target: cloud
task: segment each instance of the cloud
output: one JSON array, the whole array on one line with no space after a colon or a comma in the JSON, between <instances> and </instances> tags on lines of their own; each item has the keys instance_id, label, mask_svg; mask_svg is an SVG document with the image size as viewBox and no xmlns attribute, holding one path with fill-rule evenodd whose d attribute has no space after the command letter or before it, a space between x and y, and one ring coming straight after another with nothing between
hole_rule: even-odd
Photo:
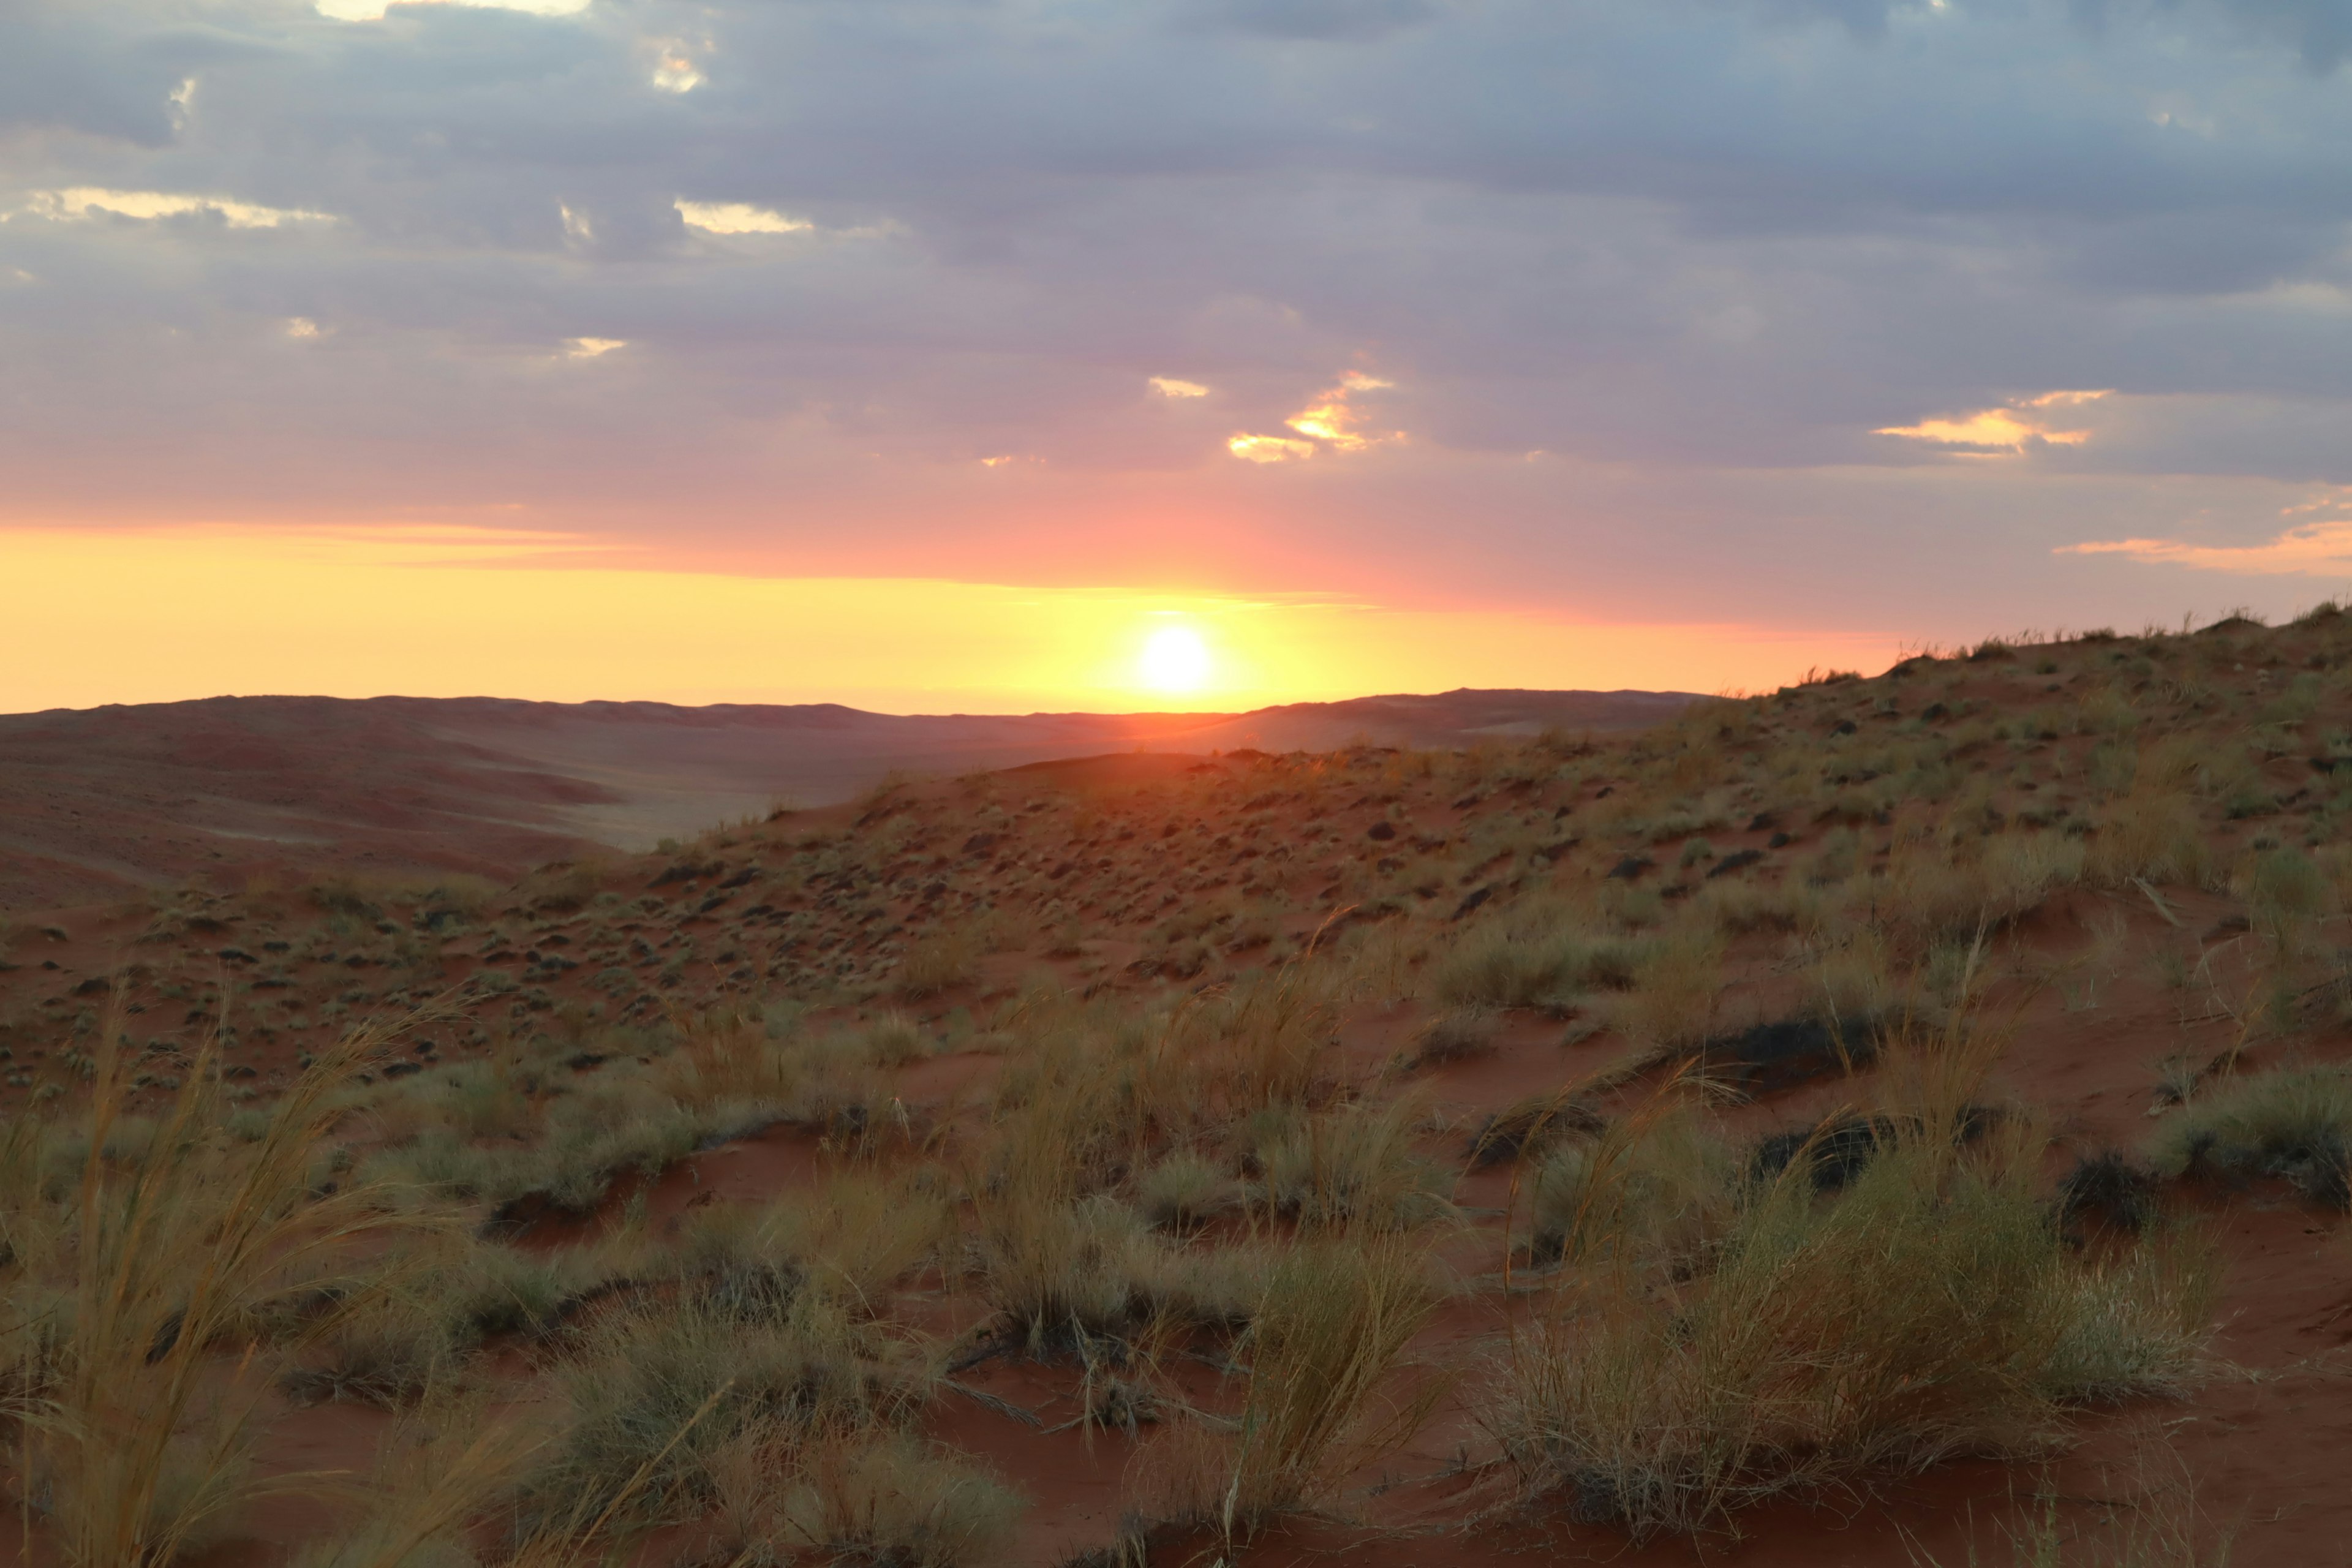
<instances>
[{"instance_id":1,"label":"cloud","mask_svg":"<svg viewBox=\"0 0 2352 1568\"><path fill-rule=\"evenodd\" d=\"M1277 39L1329 42L1370 41L1432 20L1436 14L1427 0L1190 0L1181 13L1193 26L1225 28Z\"/></svg>"},{"instance_id":2,"label":"cloud","mask_svg":"<svg viewBox=\"0 0 2352 1568\"><path fill-rule=\"evenodd\" d=\"M773 235L809 232L816 226L808 220L789 216L745 203L709 203L677 199L673 205L688 226L719 235L765 234Z\"/></svg>"},{"instance_id":3,"label":"cloud","mask_svg":"<svg viewBox=\"0 0 2352 1568\"><path fill-rule=\"evenodd\" d=\"M1318 448L1314 442L1262 435L1236 434L1228 438L1227 448L1233 456L1254 464L1275 464L1311 458L1317 455Z\"/></svg>"},{"instance_id":4,"label":"cloud","mask_svg":"<svg viewBox=\"0 0 2352 1568\"><path fill-rule=\"evenodd\" d=\"M1366 416L1349 400L1357 394L1391 389L1395 384L1360 372L1349 371L1331 387L1318 394L1307 407L1284 420L1286 426L1304 439L1238 433L1228 440L1227 448L1233 455L1255 463L1280 462L1312 457L1321 452L1356 453L1387 441L1402 439L1402 433L1369 437L1359 430Z\"/></svg>"},{"instance_id":5,"label":"cloud","mask_svg":"<svg viewBox=\"0 0 2352 1568\"><path fill-rule=\"evenodd\" d=\"M1209 395L1210 389L1203 384L1181 379L1155 375L1148 378L1148 384L1158 394L1168 398L1181 400L1203 398Z\"/></svg>"},{"instance_id":6,"label":"cloud","mask_svg":"<svg viewBox=\"0 0 2352 1568\"><path fill-rule=\"evenodd\" d=\"M20 214L59 221L84 220L99 213L142 221L195 216L216 217L231 228L273 228L293 223L332 223L333 215L304 209L280 208L222 197L156 191L110 190L92 186L34 192Z\"/></svg>"},{"instance_id":7,"label":"cloud","mask_svg":"<svg viewBox=\"0 0 2352 1568\"><path fill-rule=\"evenodd\" d=\"M542 16L569 16L585 11L593 0L316 0L315 10L322 16L343 21L383 21L393 6L454 5L472 8L508 10Z\"/></svg>"},{"instance_id":8,"label":"cloud","mask_svg":"<svg viewBox=\"0 0 2352 1568\"><path fill-rule=\"evenodd\" d=\"M843 564L978 560L990 571L1206 574L1251 586L1393 576L1430 594L1596 595L1662 614L1674 595L1738 594L1790 615L2023 621L2030 595L2169 592L2122 553L2049 556L2083 539L2267 538L2283 493L2352 480L2351 96L2314 71L2333 46L2317 0L1683 0L1637 6L1596 0L1145 0L1132 6L637 0L549 16L466 4L394 5L378 21L320 21L307 0L16 0L0 11L1 273L0 353L16 402L0 429L5 516L425 515L509 503L657 554L746 562L835 552ZM1104 515L1150 515L1149 544L1101 537ZM1333 381L1349 365L1392 366L1403 391ZM2045 401L2019 389L2112 387L2106 402ZM592 374L568 344L627 341ZM293 319L331 331L326 343L289 343Z\"/></svg>"},{"instance_id":9,"label":"cloud","mask_svg":"<svg viewBox=\"0 0 2352 1568\"><path fill-rule=\"evenodd\" d=\"M2250 545L2206 545L2174 540L2142 538L2084 542L2058 547L2053 554L2088 556L2115 555L2147 563L2179 565L2200 570L2252 575L2352 576L2352 487L2346 487L2309 502L2282 510L2284 515L2309 517L2261 542Z\"/></svg>"},{"instance_id":10,"label":"cloud","mask_svg":"<svg viewBox=\"0 0 2352 1568\"><path fill-rule=\"evenodd\" d=\"M1969 455L2018 455L2049 446L2080 447L2091 439L2090 431L2056 429L2024 410L2078 405L2111 395L2104 391L2055 391L2015 401L2007 406L1983 409L1954 418L1929 418L1913 426L1878 428L1872 433L1927 442Z\"/></svg>"},{"instance_id":11,"label":"cloud","mask_svg":"<svg viewBox=\"0 0 2352 1568\"><path fill-rule=\"evenodd\" d=\"M575 337L566 340L566 357L576 360L595 359L628 346L627 340L595 337Z\"/></svg>"},{"instance_id":12,"label":"cloud","mask_svg":"<svg viewBox=\"0 0 2352 1568\"><path fill-rule=\"evenodd\" d=\"M662 39L655 43L656 63L650 79L653 86L664 91L683 95L704 84L708 79L699 68L688 45L677 39Z\"/></svg>"}]
</instances>

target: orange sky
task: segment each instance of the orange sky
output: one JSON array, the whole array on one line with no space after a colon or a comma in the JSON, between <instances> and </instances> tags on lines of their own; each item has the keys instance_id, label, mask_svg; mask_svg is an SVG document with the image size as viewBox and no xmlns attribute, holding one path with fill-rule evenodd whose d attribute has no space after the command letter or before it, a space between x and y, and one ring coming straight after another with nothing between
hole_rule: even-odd
<instances>
[{"instance_id":1,"label":"orange sky","mask_svg":"<svg viewBox=\"0 0 2352 1568\"><path fill-rule=\"evenodd\" d=\"M0 710L174 700L227 693L478 695L704 701L841 701L887 711L1192 709L1239 710L1279 702L1466 686L1716 690L1769 689L1818 665L1881 668L1901 651L1887 637L1776 633L1729 625L1586 625L1520 615L1406 608L1298 595L1159 595L1132 588L1037 587L919 578L751 576L603 566L565 535L460 528L0 531L0 580L39 587L16 598L0 626ZM1196 637L1206 657L1193 679L1185 658L1163 661L1157 685L1146 645L1172 627Z\"/></svg>"}]
</instances>

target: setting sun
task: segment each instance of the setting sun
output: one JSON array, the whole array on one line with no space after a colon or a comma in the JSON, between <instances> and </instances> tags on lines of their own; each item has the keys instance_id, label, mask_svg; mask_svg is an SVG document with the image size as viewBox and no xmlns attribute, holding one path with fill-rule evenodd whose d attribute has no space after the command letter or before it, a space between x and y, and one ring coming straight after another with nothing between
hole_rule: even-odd
<instances>
[{"instance_id":1,"label":"setting sun","mask_svg":"<svg viewBox=\"0 0 2352 1568\"><path fill-rule=\"evenodd\" d=\"M1208 648L1197 632L1184 626L1170 626L1154 632L1145 642L1138 663L1141 683L1152 689L1168 692L1197 691L1205 682L1213 664Z\"/></svg>"}]
</instances>

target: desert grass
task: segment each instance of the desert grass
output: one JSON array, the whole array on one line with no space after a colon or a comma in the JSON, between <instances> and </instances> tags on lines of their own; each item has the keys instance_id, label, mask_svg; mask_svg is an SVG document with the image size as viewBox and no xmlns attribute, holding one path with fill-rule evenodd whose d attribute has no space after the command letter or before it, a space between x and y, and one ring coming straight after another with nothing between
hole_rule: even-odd
<instances>
[{"instance_id":1,"label":"desert grass","mask_svg":"<svg viewBox=\"0 0 2352 1568\"><path fill-rule=\"evenodd\" d=\"M1624 989L1635 984L1637 969L1648 953L1646 942L1592 931L1581 912L1557 907L1533 909L1475 927L1432 963L1428 984L1440 999L1460 1006L1519 1007L1570 1003L1591 989Z\"/></svg>"},{"instance_id":2,"label":"desert grass","mask_svg":"<svg viewBox=\"0 0 2352 1568\"><path fill-rule=\"evenodd\" d=\"M1672 1258L1695 1258L1725 1227L1735 1193L1733 1152L1707 1130L1687 1095L1668 1089L1632 1115L1612 1121L1594 1136L1564 1142L1538 1163L1523 1192L1527 1220L1525 1251L1538 1263L1587 1264L1619 1252L1628 1263L1654 1268Z\"/></svg>"},{"instance_id":3,"label":"desert grass","mask_svg":"<svg viewBox=\"0 0 2352 1568\"><path fill-rule=\"evenodd\" d=\"M414 1423L465 1396L520 1394L546 1443L499 1486L462 1496L390 1471L379 1485L445 1523L410 1541L395 1510L368 1512L336 1563L462 1563L468 1540L531 1564L597 1562L667 1521L745 1562L964 1563L1001 1549L1013 1502L978 1461L925 1441L918 1414L965 1357L1028 1352L1079 1369L1087 1432L1121 1431L1189 1478L1171 1510L1234 1542L1286 1511L1339 1510L1427 1386L1404 1349L1434 1297L1424 1248L1504 1260L1476 1282L1517 1323L1475 1399L1530 1497L1619 1531L1730 1529L1761 1498L1844 1491L1962 1452L2032 1460L2063 1444L2081 1405L2179 1387L2195 1374L2211 1262L2150 1176L2119 1157L2085 1161L2050 1189L2036 1113L1984 1092L1985 995L2099 1008L2153 920L2187 1047L2148 1157L2161 1174L2275 1175L2344 1205L2352 1099L2333 1067L2243 1071L2251 1049L2321 1058L2351 988L2329 941L2345 902L2342 681L2296 667L2346 651L2336 626L2262 680L2257 633L2017 647L1717 704L1633 738L1250 759L1101 799L1001 779L889 791L856 825L748 824L670 850L665 864L579 868L490 887L174 896L141 947L191 1014L226 998L166 954L244 947L280 1043L456 968L482 976L463 1027L320 1107L297 1208L360 1189L408 1231L287 1247L213 1329L153 1483L97 1486L145 1501L147 1561L229 1519L252 1391L373 1402ZM102 1127L79 1119L103 1034L74 1008L0 1012L8 1090L41 1081L50 1111L0 1125L0 1263L19 1497L58 1510L27 1527L59 1539L78 1450L66 1385L83 1329L84 1181L101 1171L100 1233L150 1168L190 1172L189 1191L138 1200L219 1227L198 1197L276 1146L278 1048L214 1058L261 1067L185 1134L163 1087L192 1074L150 1001L148 1058L104 1069L140 1088ZM1756 1019L1816 1023L1877 1051L1765 1147L1727 1142L1697 1078L1707 1058L1760 1099L1779 1089L1717 1044ZM752 1130L813 1146L818 1175L761 1202L693 1201L645 1178ZM1232 1424L1182 1407L1160 1354L1223 1370ZM1454 1205L1460 1160L1513 1170L1507 1215ZM1533 1064L1561 1087L1500 1106L1439 1104ZM2019 705L1997 691L2030 670L2068 684ZM2091 1550L2020 1534L2021 1562ZM169 1368L110 1363L150 1391ZM1494 1049L1496 1072L1442 1070ZM903 1084L956 1084L916 1104Z\"/></svg>"},{"instance_id":4,"label":"desert grass","mask_svg":"<svg viewBox=\"0 0 2352 1568\"><path fill-rule=\"evenodd\" d=\"M1361 1227L1378 1231L1409 1230L1452 1214L1450 1174L1423 1155L1416 1145L1426 1110L1418 1098L1407 1094L1390 1100L1357 1100L1312 1113L1287 1107L1261 1114L1255 1124L1260 1135L1255 1152L1265 1205L1310 1229Z\"/></svg>"},{"instance_id":5,"label":"desert grass","mask_svg":"<svg viewBox=\"0 0 2352 1568\"><path fill-rule=\"evenodd\" d=\"M1185 1422L1146 1456L1153 1506L1164 1519L1213 1531L1229 1543L1244 1542L1282 1514L1330 1509L1349 1479L1398 1448L1421 1428L1446 1389L1443 1368L1410 1368L1407 1350L1444 1299L1427 1252L1409 1237L1328 1237L1284 1250L1265 1273L1235 1353L1249 1368L1242 1410L1232 1423Z\"/></svg>"},{"instance_id":6,"label":"desert grass","mask_svg":"<svg viewBox=\"0 0 2352 1568\"><path fill-rule=\"evenodd\" d=\"M2329 1066L2283 1069L2241 1077L2198 1094L2187 1106L2170 1114L2147 1144L2147 1156L2158 1173L2174 1177L2202 1172L2282 1176L2315 1202L2341 1210L2352 1205L2352 1073Z\"/></svg>"},{"instance_id":7,"label":"desert grass","mask_svg":"<svg viewBox=\"0 0 2352 1568\"><path fill-rule=\"evenodd\" d=\"M2193 1235L2093 1257L2070 1249L2038 1184L2036 1134L2014 1121L1969 1137L1984 1058L1958 1035L1895 1050L1886 1092L1904 1107L1874 1121L1874 1152L1830 1194L1811 1176L1819 1144L1717 1206L1720 1228L1664 1270L1623 1267L1639 1249L1609 1239L1647 1221L1635 1157L1569 1172L1584 1224L1568 1231L1582 1256L1605 1255L1612 1268L1560 1270L1548 1284L1536 1321L1507 1351L1487 1419L1531 1498L1556 1500L1576 1519L1613 1521L1634 1533L1735 1530L1739 1510L1785 1492L1820 1493L1966 1455L2029 1458L2062 1441L2065 1412L2087 1403L2180 1388L2193 1374L2214 1287L2213 1254Z\"/></svg>"},{"instance_id":8,"label":"desert grass","mask_svg":"<svg viewBox=\"0 0 2352 1568\"><path fill-rule=\"evenodd\" d=\"M215 1043L204 1047L162 1120L125 1151L117 1143L130 1074L110 1029L100 1033L79 1179L48 1253L65 1270L57 1286L20 1275L12 1280L11 1317L39 1301L50 1324L24 1378L26 1447L67 1563L127 1568L170 1562L264 1487L247 1473L247 1436L267 1381L255 1374L253 1329L275 1299L311 1297L347 1276L352 1250L373 1233L414 1221L365 1183L321 1192L319 1164L345 1087L387 1045L390 1030L359 1030L314 1064L270 1110L249 1142L222 1131ZM215 1352L242 1343L246 1356L225 1393L215 1378ZM269 1489L302 1484L281 1477Z\"/></svg>"},{"instance_id":9,"label":"desert grass","mask_svg":"<svg viewBox=\"0 0 2352 1568\"><path fill-rule=\"evenodd\" d=\"M633 1511L647 1522L705 1508L711 1500L710 1463L730 1441L761 1423L801 1435L888 1428L921 1405L936 1370L909 1346L789 1277L739 1271L695 1282L672 1301L643 1300L619 1306L585 1332L561 1380L567 1410L564 1439L528 1476L520 1511L531 1529L543 1531L554 1521Z\"/></svg>"},{"instance_id":10,"label":"desert grass","mask_svg":"<svg viewBox=\"0 0 2352 1568\"><path fill-rule=\"evenodd\" d=\"M738 1568L775 1568L782 1564L867 1563L898 1568L952 1568L990 1559L1004 1546L1023 1510L1023 1500L971 1459L903 1431L846 1430L810 1434L777 1422L761 1422L736 1433L706 1460L719 1533Z\"/></svg>"}]
</instances>

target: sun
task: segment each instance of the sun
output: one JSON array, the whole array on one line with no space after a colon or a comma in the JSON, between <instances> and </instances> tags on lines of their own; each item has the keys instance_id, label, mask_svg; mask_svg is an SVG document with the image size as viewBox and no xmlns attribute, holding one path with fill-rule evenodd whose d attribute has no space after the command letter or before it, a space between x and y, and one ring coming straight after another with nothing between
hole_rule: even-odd
<instances>
[{"instance_id":1,"label":"sun","mask_svg":"<svg viewBox=\"0 0 2352 1568\"><path fill-rule=\"evenodd\" d=\"M1211 654L1199 634L1188 626L1170 626L1153 632L1144 643L1137 667L1142 685L1156 690L1173 693L1196 691L1205 683L1212 667Z\"/></svg>"}]
</instances>

